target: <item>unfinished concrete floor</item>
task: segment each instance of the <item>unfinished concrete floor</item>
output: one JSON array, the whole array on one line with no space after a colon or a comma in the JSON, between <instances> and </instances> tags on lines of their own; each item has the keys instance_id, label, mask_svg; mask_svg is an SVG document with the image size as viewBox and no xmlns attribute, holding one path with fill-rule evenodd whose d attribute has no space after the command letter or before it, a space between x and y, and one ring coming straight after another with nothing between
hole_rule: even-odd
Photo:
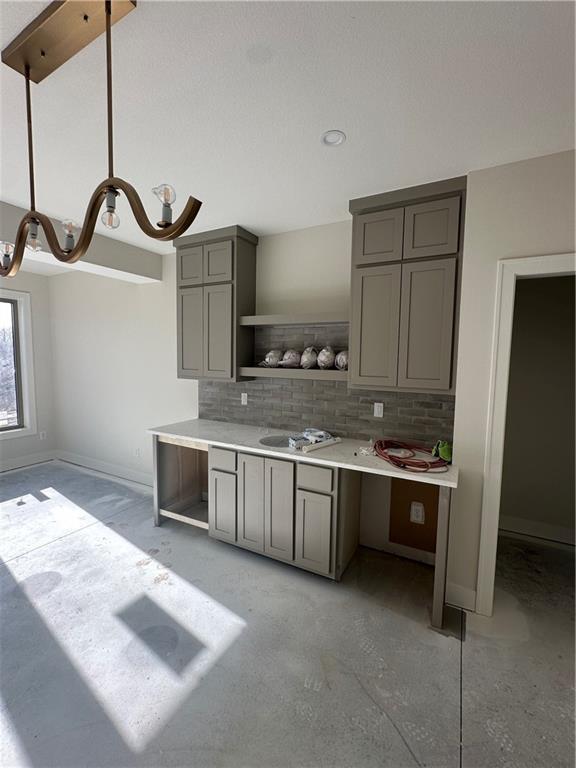
<instances>
[{"instance_id":1,"label":"unfinished concrete floor","mask_svg":"<svg viewBox=\"0 0 576 768\"><path fill-rule=\"evenodd\" d=\"M572 764L573 668L573 626L570 622L571 556L561 551L504 549L498 574L502 616L489 621L469 616L467 640L460 641L461 613L452 615L454 631L441 634L428 629L432 571L427 566L361 549L340 585L208 538L202 531L168 520L160 529L152 526L152 500L148 490L55 462L1 475L0 541L2 601L0 661L2 735L0 761L3 767L69 768L134 766L204 768L312 768L504 766L568 766ZM465 743L460 750L461 723Z\"/></svg>"}]
</instances>

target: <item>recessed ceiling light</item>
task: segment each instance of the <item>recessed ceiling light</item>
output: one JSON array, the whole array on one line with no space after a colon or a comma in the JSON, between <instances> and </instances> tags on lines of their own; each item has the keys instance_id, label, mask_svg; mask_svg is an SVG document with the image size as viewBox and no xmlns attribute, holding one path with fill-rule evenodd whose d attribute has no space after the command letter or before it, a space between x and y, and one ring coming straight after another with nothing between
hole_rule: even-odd
<instances>
[{"instance_id":1,"label":"recessed ceiling light","mask_svg":"<svg viewBox=\"0 0 576 768\"><path fill-rule=\"evenodd\" d=\"M326 131L321 138L321 142L325 145L331 147L342 145L346 140L346 135L343 131L335 129Z\"/></svg>"}]
</instances>

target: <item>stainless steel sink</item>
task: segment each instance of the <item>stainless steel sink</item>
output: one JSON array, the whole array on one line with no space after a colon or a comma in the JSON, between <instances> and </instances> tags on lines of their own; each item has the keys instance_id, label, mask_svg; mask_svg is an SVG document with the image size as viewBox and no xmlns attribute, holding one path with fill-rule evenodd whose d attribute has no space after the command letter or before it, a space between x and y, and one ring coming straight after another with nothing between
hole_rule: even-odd
<instances>
[{"instance_id":1,"label":"stainless steel sink","mask_svg":"<svg viewBox=\"0 0 576 768\"><path fill-rule=\"evenodd\" d=\"M269 435L264 437L259 440L260 444L270 447L281 448L285 448L289 447L288 436L282 435Z\"/></svg>"}]
</instances>

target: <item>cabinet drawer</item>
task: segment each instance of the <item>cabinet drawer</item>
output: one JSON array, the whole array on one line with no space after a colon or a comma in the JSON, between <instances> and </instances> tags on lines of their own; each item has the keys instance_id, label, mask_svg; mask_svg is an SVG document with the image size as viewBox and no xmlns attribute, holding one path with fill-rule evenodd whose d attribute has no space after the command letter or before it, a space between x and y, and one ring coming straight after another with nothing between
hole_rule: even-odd
<instances>
[{"instance_id":1,"label":"cabinet drawer","mask_svg":"<svg viewBox=\"0 0 576 768\"><path fill-rule=\"evenodd\" d=\"M203 271L203 279L204 283L212 283L227 282L233 280L232 257L232 241L222 241L224 242L213 243L203 246L204 250Z\"/></svg>"},{"instance_id":2,"label":"cabinet drawer","mask_svg":"<svg viewBox=\"0 0 576 768\"><path fill-rule=\"evenodd\" d=\"M209 461L210 469L216 469L231 472L236 472L236 465L237 455L235 451L213 447L209 447Z\"/></svg>"},{"instance_id":3,"label":"cabinet drawer","mask_svg":"<svg viewBox=\"0 0 576 768\"><path fill-rule=\"evenodd\" d=\"M456 196L448 199L433 201L410 206L405 209L403 259L409 259L454 254L458 252L459 237L460 197Z\"/></svg>"},{"instance_id":4,"label":"cabinet drawer","mask_svg":"<svg viewBox=\"0 0 576 768\"><path fill-rule=\"evenodd\" d=\"M298 464L297 471L297 484L299 488L303 488L324 493L331 493L333 489L333 470L329 468L305 464Z\"/></svg>"}]
</instances>

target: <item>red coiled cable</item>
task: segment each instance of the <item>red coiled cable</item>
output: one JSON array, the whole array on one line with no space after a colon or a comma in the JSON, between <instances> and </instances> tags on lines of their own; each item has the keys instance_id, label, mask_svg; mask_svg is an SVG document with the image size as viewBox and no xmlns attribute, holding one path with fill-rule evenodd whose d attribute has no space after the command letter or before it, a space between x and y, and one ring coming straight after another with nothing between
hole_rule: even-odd
<instances>
[{"instance_id":1,"label":"red coiled cable","mask_svg":"<svg viewBox=\"0 0 576 768\"><path fill-rule=\"evenodd\" d=\"M441 458L433 457L429 448L415 444L402 442L388 439L378 440L374 443L375 453L383 459L398 468L413 472L446 472L448 469L448 462ZM399 456L390 453L391 450L400 450L407 451L409 455ZM416 451L425 453L430 455L430 460L421 458L416 458Z\"/></svg>"}]
</instances>

